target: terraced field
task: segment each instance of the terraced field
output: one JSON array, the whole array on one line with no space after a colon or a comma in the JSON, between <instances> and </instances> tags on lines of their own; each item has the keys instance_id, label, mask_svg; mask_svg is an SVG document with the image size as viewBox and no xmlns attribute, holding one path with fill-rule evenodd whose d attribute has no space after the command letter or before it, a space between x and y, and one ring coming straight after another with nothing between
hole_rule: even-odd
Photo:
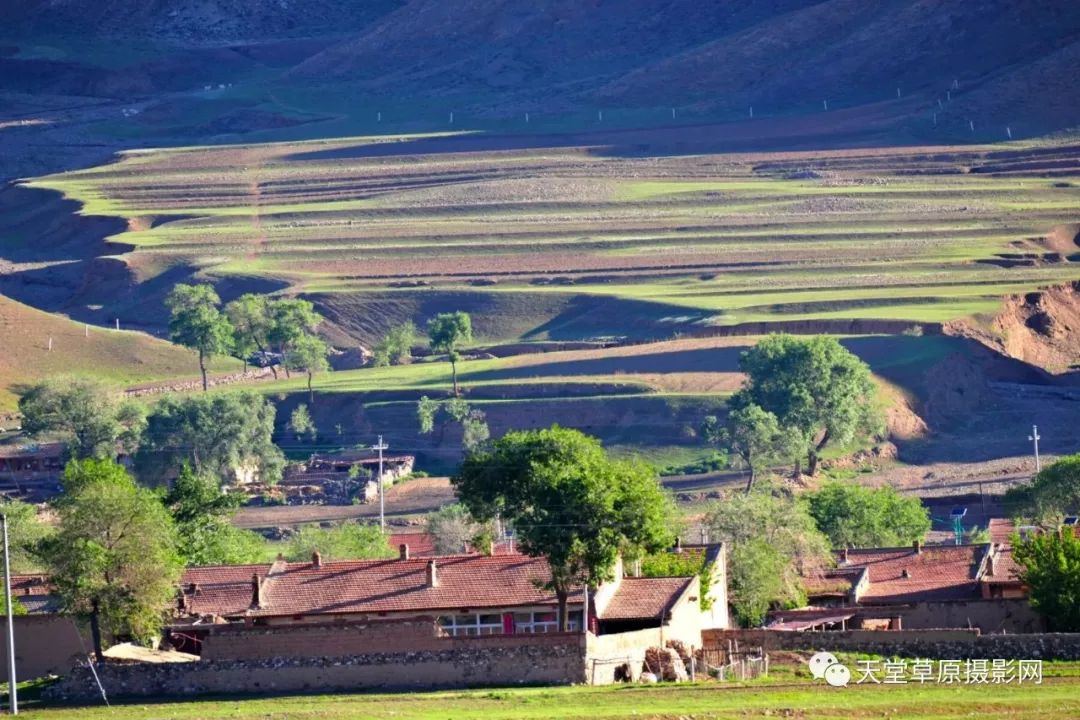
<instances>
[{"instance_id":1,"label":"terraced field","mask_svg":"<svg viewBox=\"0 0 1080 720\"><path fill-rule=\"evenodd\" d=\"M765 321L859 318L908 322L939 322L995 310L1002 295L1080 277L1075 239L1080 211L1080 147L1070 145L895 148L822 152L644 157L648 149L629 146L531 147L529 137L509 142L461 135L363 138L333 141L127 152L116 164L36 179L31 186L56 189L85 204L83 213L123 217L128 229L110 238L125 245L119 253L144 281L180 264L214 276L255 276L285 281L294 291L332 295L374 293L393 298L460 289L496 299L509 294L537 299L603 295L655 304L673 321L694 320L717 326Z\"/></svg>"}]
</instances>

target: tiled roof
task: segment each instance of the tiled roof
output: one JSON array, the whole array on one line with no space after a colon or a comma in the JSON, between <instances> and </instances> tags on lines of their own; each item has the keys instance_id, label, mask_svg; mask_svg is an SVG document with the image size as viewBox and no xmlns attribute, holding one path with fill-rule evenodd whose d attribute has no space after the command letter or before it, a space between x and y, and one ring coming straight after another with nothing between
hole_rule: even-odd
<instances>
[{"instance_id":1,"label":"tiled roof","mask_svg":"<svg viewBox=\"0 0 1080 720\"><path fill-rule=\"evenodd\" d=\"M626 577L622 581L600 616L600 620L662 619L669 609L674 606L690 586L694 579L690 577L660 578L642 578Z\"/></svg>"},{"instance_id":2,"label":"tiled roof","mask_svg":"<svg viewBox=\"0 0 1080 720\"><path fill-rule=\"evenodd\" d=\"M802 579L803 588L808 596L838 595L849 596L856 586L863 572L863 567L839 567L826 570L819 575L806 577Z\"/></svg>"},{"instance_id":3,"label":"tiled roof","mask_svg":"<svg viewBox=\"0 0 1080 720\"><path fill-rule=\"evenodd\" d=\"M398 550L400 545L404 544L408 545L411 556L416 557L436 555L437 553L435 548L434 537L428 533L424 532L417 533L396 533L389 535L388 542L392 549Z\"/></svg>"},{"instance_id":4,"label":"tiled roof","mask_svg":"<svg viewBox=\"0 0 1080 720\"><path fill-rule=\"evenodd\" d=\"M843 568L867 568L869 572L869 583L860 598L860 603L896 603L967 598L979 596L977 574L990 545L937 545L923 546L920 553L911 548L848 549L848 563L841 564Z\"/></svg>"},{"instance_id":5,"label":"tiled roof","mask_svg":"<svg viewBox=\"0 0 1080 720\"><path fill-rule=\"evenodd\" d=\"M30 614L41 614L58 612L61 607L60 598L56 595L53 587L49 582L47 576L38 574L31 574L27 575L11 575L12 597Z\"/></svg>"},{"instance_id":6,"label":"tiled roof","mask_svg":"<svg viewBox=\"0 0 1080 720\"><path fill-rule=\"evenodd\" d=\"M45 458L60 457L64 454L66 447L63 443L56 442L48 443L8 443L0 444L0 458Z\"/></svg>"},{"instance_id":7,"label":"tiled roof","mask_svg":"<svg viewBox=\"0 0 1080 720\"><path fill-rule=\"evenodd\" d=\"M1011 546L1007 545L999 545L994 548L993 563L993 575L989 573L989 564L982 578L983 582L991 584L1016 584L1020 582L1019 573L1022 569L1014 559Z\"/></svg>"},{"instance_id":8,"label":"tiled roof","mask_svg":"<svg viewBox=\"0 0 1080 720\"><path fill-rule=\"evenodd\" d=\"M426 580L427 559L324 562L319 568L310 563L289 563L188 569L182 582L187 611L193 615L256 616L350 613L417 612L556 604L555 594L537 587L551 577L546 560L517 555L478 556L449 556L436 559L437 587L428 587ZM253 608L252 574L265 578L262 586L262 607ZM581 595L579 591L571 594L570 602L581 602ZM192 595L192 584L198 584L199 590Z\"/></svg>"},{"instance_id":9,"label":"tiled roof","mask_svg":"<svg viewBox=\"0 0 1080 720\"><path fill-rule=\"evenodd\" d=\"M1015 525L1011 520L1004 518L991 518L988 523L988 531L990 535L991 542L998 544L1006 544L1010 543L1010 537L1015 531Z\"/></svg>"}]
</instances>

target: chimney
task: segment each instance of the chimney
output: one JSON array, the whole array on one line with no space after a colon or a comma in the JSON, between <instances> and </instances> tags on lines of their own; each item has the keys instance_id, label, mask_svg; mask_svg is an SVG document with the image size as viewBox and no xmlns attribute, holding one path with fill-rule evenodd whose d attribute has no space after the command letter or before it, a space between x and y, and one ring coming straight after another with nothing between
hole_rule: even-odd
<instances>
[{"instance_id":1,"label":"chimney","mask_svg":"<svg viewBox=\"0 0 1080 720\"><path fill-rule=\"evenodd\" d=\"M428 561L426 568L426 586L430 588L434 588L439 586L437 571L437 566L435 560L432 559Z\"/></svg>"},{"instance_id":2,"label":"chimney","mask_svg":"<svg viewBox=\"0 0 1080 720\"><path fill-rule=\"evenodd\" d=\"M410 553L408 544L399 544L399 560L410 560Z\"/></svg>"},{"instance_id":3,"label":"chimney","mask_svg":"<svg viewBox=\"0 0 1080 720\"><path fill-rule=\"evenodd\" d=\"M917 539L913 543L912 547L915 554L921 554L922 550L922 545L921 541Z\"/></svg>"},{"instance_id":4,"label":"chimney","mask_svg":"<svg viewBox=\"0 0 1080 720\"><path fill-rule=\"evenodd\" d=\"M901 573L901 577L905 579L910 579L912 576L910 570L906 568L904 568Z\"/></svg>"},{"instance_id":5,"label":"chimney","mask_svg":"<svg viewBox=\"0 0 1080 720\"><path fill-rule=\"evenodd\" d=\"M679 554L682 550L681 541L681 537L677 536L675 540L673 551Z\"/></svg>"},{"instance_id":6,"label":"chimney","mask_svg":"<svg viewBox=\"0 0 1080 720\"><path fill-rule=\"evenodd\" d=\"M313 567L318 568L322 568L322 560L321 553L316 549L312 554L312 563Z\"/></svg>"},{"instance_id":7,"label":"chimney","mask_svg":"<svg viewBox=\"0 0 1080 720\"><path fill-rule=\"evenodd\" d=\"M845 545L842 549L840 559L841 563L849 563L849 556L848 547Z\"/></svg>"},{"instance_id":8,"label":"chimney","mask_svg":"<svg viewBox=\"0 0 1080 720\"><path fill-rule=\"evenodd\" d=\"M252 595L251 608L260 608L263 604L261 581L258 574L253 574L252 579Z\"/></svg>"}]
</instances>

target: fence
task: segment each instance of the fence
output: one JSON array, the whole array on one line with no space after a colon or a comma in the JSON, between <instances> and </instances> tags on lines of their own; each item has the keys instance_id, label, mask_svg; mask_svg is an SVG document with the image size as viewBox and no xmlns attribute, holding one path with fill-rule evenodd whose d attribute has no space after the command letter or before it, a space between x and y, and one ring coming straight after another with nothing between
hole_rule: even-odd
<instances>
[{"instance_id":1,"label":"fence","mask_svg":"<svg viewBox=\"0 0 1080 720\"><path fill-rule=\"evenodd\" d=\"M763 646L740 647L738 640L728 639L726 646L718 645L702 648L699 653L705 672L719 679L745 680L768 675L769 660Z\"/></svg>"}]
</instances>

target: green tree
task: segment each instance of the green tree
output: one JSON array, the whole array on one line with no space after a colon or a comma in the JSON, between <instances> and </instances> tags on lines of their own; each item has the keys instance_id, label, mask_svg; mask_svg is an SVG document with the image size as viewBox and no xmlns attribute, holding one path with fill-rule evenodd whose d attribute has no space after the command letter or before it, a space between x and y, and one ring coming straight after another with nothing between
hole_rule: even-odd
<instances>
[{"instance_id":1,"label":"green tree","mask_svg":"<svg viewBox=\"0 0 1080 720\"><path fill-rule=\"evenodd\" d=\"M441 555L459 554L465 551L467 544L485 550L483 542L494 536L494 521L481 522L472 517L467 508L458 502L443 507L426 517L427 532L433 537L436 552Z\"/></svg>"},{"instance_id":2,"label":"green tree","mask_svg":"<svg viewBox=\"0 0 1080 720\"><path fill-rule=\"evenodd\" d=\"M265 354L269 351L269 339L270 321L268 307L268 300L265 296L252 293L247 293L226 304L223 311L233 327L233 350L236 355L244 360L246 366L248 357L257 350ZM271 372L277 377L276 365L270 364Z\"/></svg>"},{"instance_id":3,"label":"green tree","mask_svg":"<svg viewBox=\"0 0 1080 720\"><path fill-rule=\"evenodd\" d=\"M441 410L448 419L440 425L440 435L439 442L441 442L448 424L453 421L462 427L462 445L467 451L476 449L490 438L490 430L486 422L486 414L482 411L471 407L465 399L456 397L441 401L435 400L423 395L417 403L417 413L421 434L428 434L434 432L435 422Z\"/></svg>"},{"instance_id":4,"label":"green tree","mask_svg":"<svg viewBox=\"0 0 1080 720\"><path fill-rule=\"evenodd\" d=\"M313 382L313 373L329 370L329 363L327 358L329 351L329 345L316 336L305 334L295 339L291 344L285 356L285 367L289 370L305 372L307 377L307 386L309 394L309 402L314 405Z\"/></svg>"},{"instance_id":5,"label":"green tree","mask_svg":"<svg viewBox=\"0 0 1080 720\"><path fill-rule=\"evenodd\" d=\"M509 433L482 450L470 452L452 482L460 500L473 517L485 522L499 516L513 522L521 551L531 556L547 558L552 574L546 586L557 595L561 631L567 629L567 600L574 586L594 587L610 578L619 553L634 556L668 547L672 538L669 528L674 504L660 486L651 467L611 460L596 439L576 431L555 426L551 429Z\"/></svg>"},{"instance_id":6,"label":"green tree","mask_svg":"<svg viewBox=\"0 0 1080 720\"><path fill-rule=\"evenodd\" d=\"M122 400L120 395L94 380L59 377L34 386L20 398L19 403L23 429L32 436L55 439L66 443L71 456L80 459L90 457L102 458L113 457L119 452L131 452L135 446L144 421L142 408L136 403Z\"/></svg>"},{"instance_id":7,"label":"green tree","mask_svg":"<svg viewBox=\"0 0 1080 720\"><path fill-rule=\"evenodd\" d=\"M741 369L749 375L749 384L731 400L734 408L754 404L776 416L780 425L797 431L808 461L808 473L816 474L820 452L831 443L846 444L861 433L877 433L883 428L881 414L875 403L875 389L868 366L847 350L834 338L820 336L807 339L783 335L771 335L743 354L740 360Z\"/></svg>"},{"instance_id":8,"label":"green tree","mask_svg":"<svg viewBox=\"0 0 1080 720\"><path fill-rule=\"evenodd\" d=\"M764 624L768 612L780 598L787 604L800 604L801 595L792 596L785 586L785 576L789 563L782 553L762 538L753 538L734 547L729 558L729 592L733 614L737 623L744 627L755 627Z\"/></svg>"},{"instance_id":9,"label":"green tree","mask_svg":"<svg viewBox=\"0 0 1080 720\"><path fill-rule=\"evenodd\" d=\"M1030 598L1032 606L1045 617L1052 631L1059 632L1080 632L1080 541L1071 528L1066 527L1055 533L1033 534L1024 539L1014 534L1012 540L1014 560L1022 567L1018 577L1030 588Z\"/></svg>"},{"instance_id":10,"label":"green tree","mask_svg":"<svg viewBox=\"0 0 1080 720\"><path fill-rule=\"evenodd\" d=\"M852 547L892 547L906 545L924 538L931 528L930 516L918 497L901 495L888 486L873 489L854 483L830 481L817 490L804 495L810 515L835 548Z\"/></svg>"},{"instance_id":11,"label":"green tree","mask_svg":"<svg viewBox=\"0 0 1080 720\"><path fill-rule=\"evenodd\" d=\"M456 369L456 364L460 357L459 349L461 345L472 341L472 328L471 317L466 312L440 313L428 323L428 332L430 347L434 352L446 354L452 368L452 374L453 394L458 397L459 393Z\"/></svg>"},{"instance_id":12,"label":"green tree","mask_svg":"<svg viewBox=\"0 0 1080 720\"><path fill-rule=\"evenodd\" d=\"M819 573L832 562L828 540L819 530L803 504L788 493L764 483L758 483L751 493L733 493L714 505L704 518L712 539L727 543L729 550L729 574L743 579L730 592L731 607L739 618L755 618L761 605L760 598L767 597L770 605L791 606L802 604L805 600L801 578ZM760 562L767 564L771 573L763 574L754 567L740 565ZM778 567L762 546L770 547L780 559Z\"/></svg>"},{"instance_id":13,"label":"green tree","mask_svg":"<svg viewBox=\"0 0 1080 720\"><path fill-rule=\"evenodd\" d=\"M374 559L391 557L396 554L389 546L387 536L375 525L366 525L353 522L347 522L330 528L305 526L290 539L286 556L290 561L301 562L310 560L317 550L325 560Z\"/></svg>"},{"instance_id":14,"label":"green tree","mask_svg":"<svg viewBox=\"0 0 1080 720\"><path fill-rule=\"evenodd\" d=\"M145 641L160 631L165 611L173 600L182 565L176 549L176 537L172 519L154 491L140 487L115 462L92 460L70 462L65 475L65 495L57 506L60 530L43 544L43 554L53 582L67 612L90 620L95 653L102 662L102 629L114 637L128 634Z\"/></svg>"},{"instance_id":15,"label":"green tree","mask_svg":"<svg viewBox=\"0 0 1080 720\"><path fill-rule=\"evenodd\" d=\"M41 559L38 552L40 545L50 534L50 528L39 516L36 508L32 505L18 500L3 498L0 502L0 513L6 516L8 524L9 548L9 557L13 573L28 573L41 569Z\"/></svg>"},{"instance_id":16,"label":"green tree","mask_svg":"<svg viewBox=\"0 0 1080 720\"><path fill-rule=\"evenodd\" d=\"M239 470L253 470L263 482L272 484L280 480L284 464L284 456L272 440L276 410L273 404L260 394L246 391L211 395L166 397L159 401L149 416L138 454L135 459L138 472L147 481L158 481L164 476L179 472L183 465L189 464L197 474L212 474L225 482L235 482Z\"/></svg>"},{"instance_id":17,"label":"green tree","mask_svg":"<svg viewBox=\"0 0 1080 720\"><path fill-rule=\"evenodd\" d=\"M407 364L412 360L411 350L416 341L417 331L415 324L410 321L406 321L397 325L392 326L373 348L373 366L380 367L395 365Z\"/></svg>"},{"instance_id":18,"label":"green tree","mask_svg":"<svg viewBox=\"0 0 1080 720\"><path fill-rule=\"evenodd\" d=\"M782 427L776 417L753 403L740 407L733 407L722 425L715 416L706 416L701 433L709 443L727 448L733 457L749 471L746 492L750 492L758 474L774 464L789 458L799 450L797 434L788 428Z\"/></svg>"},{"instance_id":19,"label":"green tree","mask_svg":"<svg viewBox=\"0 0 1080 720\"><path fill-rule=\"evenodd\" d=\"M169 332L172 341L197 351L204 392L208 389L206 358L214 355L229 353L233 346L234 330L228 318L220 310L220 299L216 291L209 284L195 285L177 284L166 298L166 305L170 309Z\"/></svg>"},{"instance_id":20,"label":"green tree","mask_svg":"<svg viewBox=\"0 0 1080 720\"><path fill-rule=\"evenodd\" d=\"M711 609L711 601L709 594L713 579L713 568L706 560L705 553L658 552L645 555L641 560L641 576L646 577L679 577L698 576L700 585L700 605L703 610Z\"/></svg>"},{"instance_id":21,"label":"green tree","mask_svg":"<svg viewBox=\"0 0 1080 720\"><path fill-rule=\"evenodd\" d=\"M177 530L178 550L187 565L239 564L258 562L261 558L265 545L263 538L254 532L239 529L231 525L230 519L243 501L242 495L223 492L217 477L197 474L185 464L163 501L174 521Z\"/></svg>"},{"instance_id":22,"label":"green tree","mask_svg":"<svg viewBox=\"0 0 1080 720\"><path fill-rule=\"evenodd\" d=\"M314 441L317 435L317 429L306 404L299 404L291 413L288 425L289 429L293 432L299 441L306 434L310 440Z\"/></svg>"},{"instance_id":23,"label":"green tree","mask_svg":"<svg viewBox=\"0 0 1080 720\"><path fill-rule=\"evenodd\" d=\"M321 323L322 318L314 309L313 303L300 299L278 299L268 301L266 309L268 321L267 339L271 346L285 358L289 355L290 351L298 341L311 335ZM285 367L287 375L291 369L286 362Z\"/></svg>"},{"instance_id":24,"label":"green tree","mask_svg":"<svg viewBox=\"0 0 1080 720\"><path fill-rule=\"evenodd\" d=\"M1040 471L1029 484L1008 490L1006 494L1006 503L1016 515L1028 518L1047 525L1056 525L1067 515L1076 514L1080 509L1080 453L1063 457Z\"/></svg>"}]
</instances>

